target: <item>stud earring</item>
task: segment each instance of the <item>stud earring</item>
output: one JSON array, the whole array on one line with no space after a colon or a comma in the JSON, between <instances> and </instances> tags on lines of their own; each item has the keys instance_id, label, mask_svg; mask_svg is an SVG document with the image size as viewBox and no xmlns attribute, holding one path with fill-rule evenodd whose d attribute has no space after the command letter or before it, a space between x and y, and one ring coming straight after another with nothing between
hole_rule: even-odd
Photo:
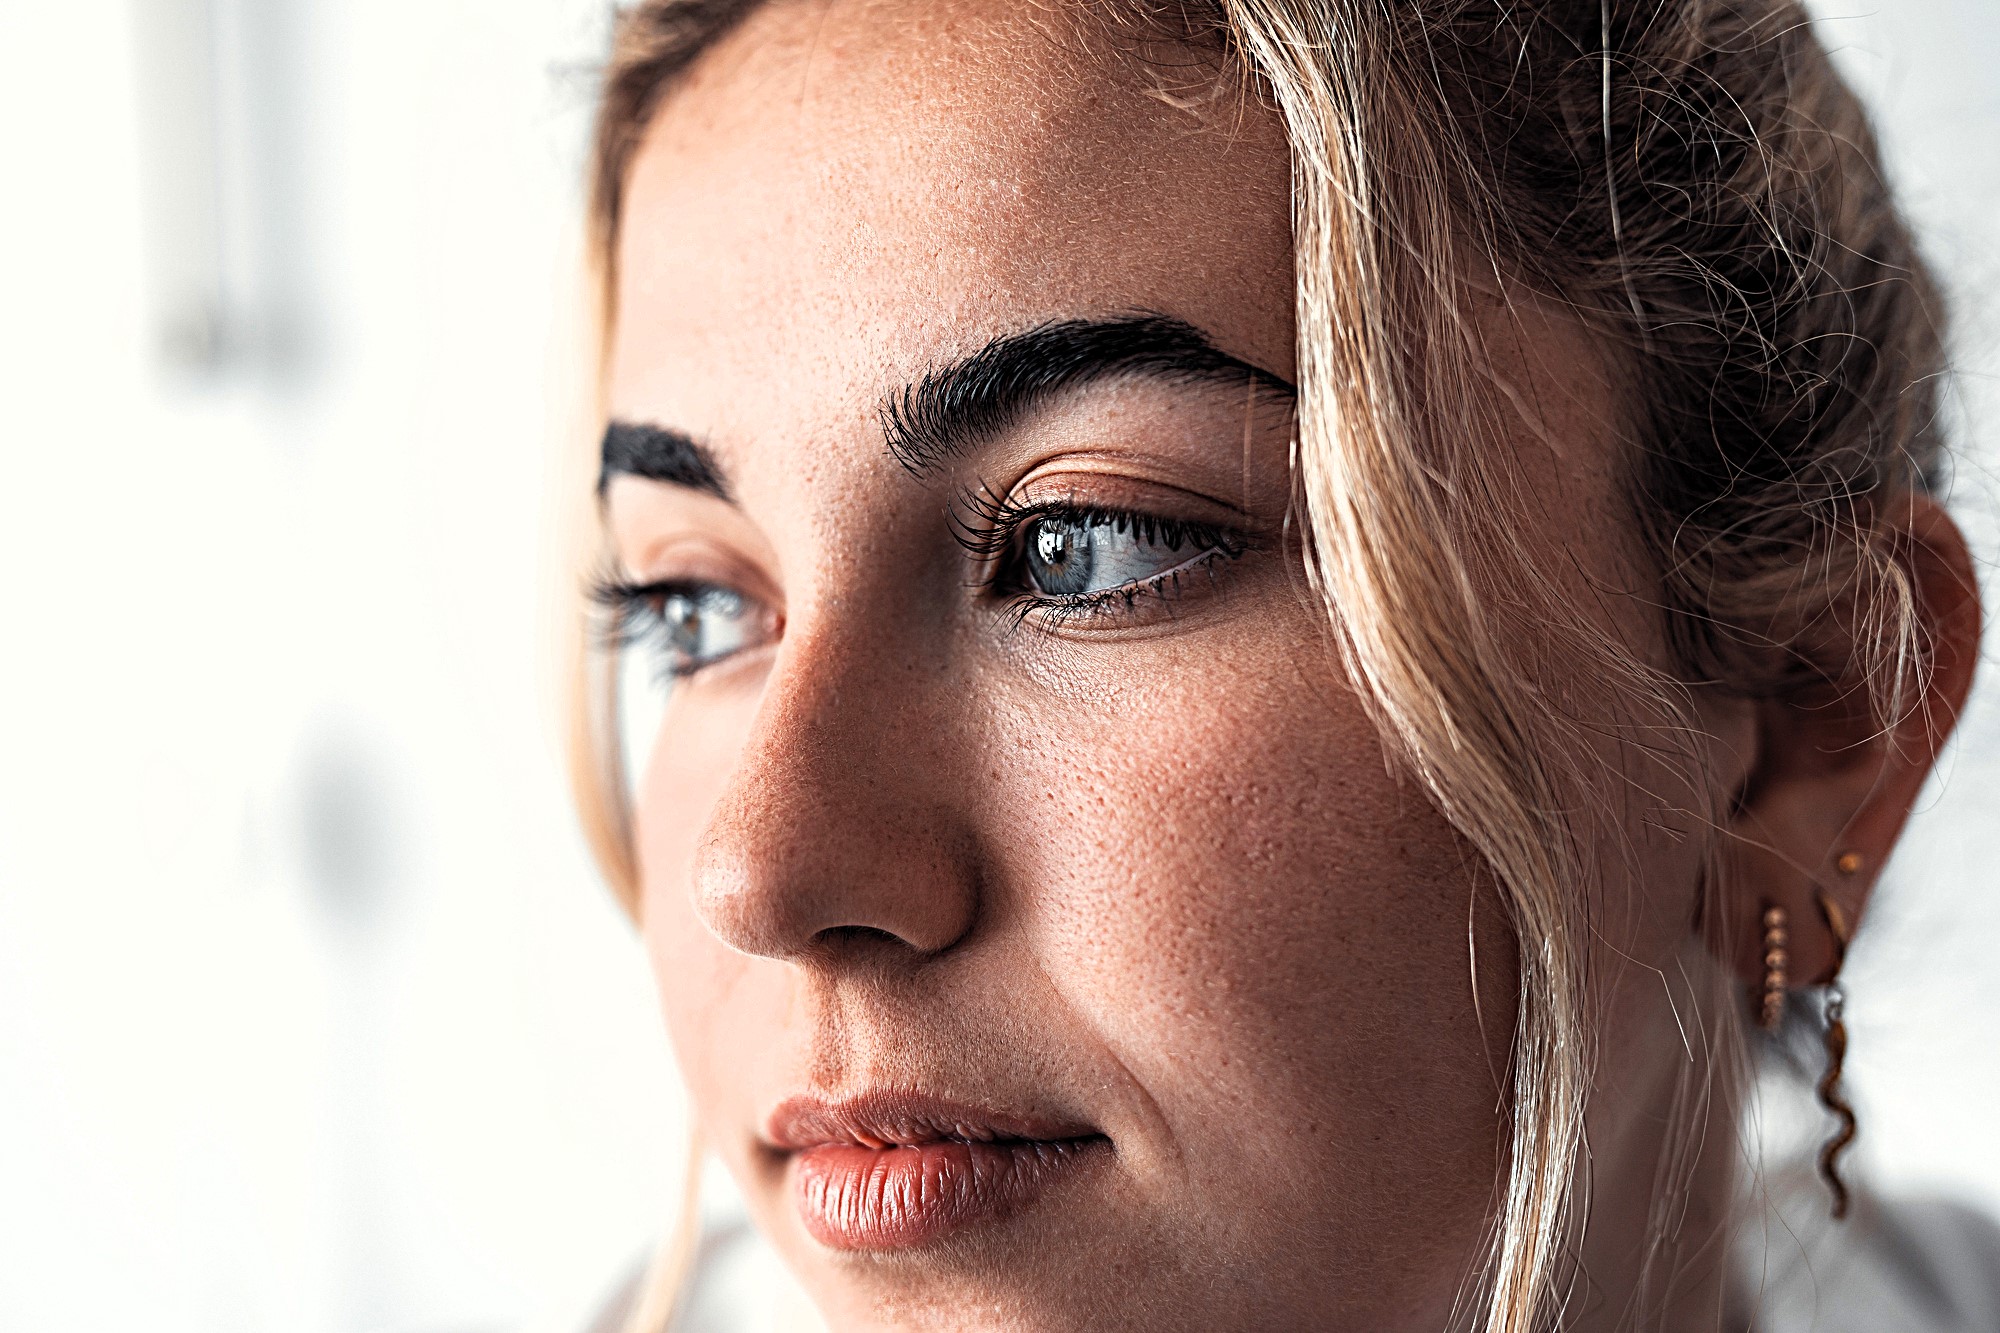
<instances>
[{"instance_id":1,"label":"stud earring","mask_svg":"<svg viewBox=\"0 0 2000 1333\"><path fill-rule=\"evenodd\" d=\"M1826 1069L1817 1087L1819 1101L1840 1123L1821 1149L1818 1168L1833 1195L1832 1216L1837 1220L1846 1218L1850 1200L1849 1191L1839 1172L1839 1158L1856 1137L1858 1121L1840 1086L1847 1049L1847 1031L1844 1024L1845 993L1840 976L1851 935L1850 925L1840 905L1823 890L1814 897L1833 943L1834 958L1824 1006ZM1843 874L1852 874L1860 865L1859 855L1851 852L1843 854L1836 864Z\"/></svg>"},{"instance_id":2,"label":"stud earring","mask_svg":"<svg viewBox=\"0 0 2000 1333\"><path fill-rule=\"evenodd\" d=\"M1766 906L1762 914L1763 938L1763 977L1759 1018L1760 1026L1767 1031L1776 1031L1782 1023L1788 983L1789 914L1783 907L1774 904Z\"/></svg>"}]
</instances>

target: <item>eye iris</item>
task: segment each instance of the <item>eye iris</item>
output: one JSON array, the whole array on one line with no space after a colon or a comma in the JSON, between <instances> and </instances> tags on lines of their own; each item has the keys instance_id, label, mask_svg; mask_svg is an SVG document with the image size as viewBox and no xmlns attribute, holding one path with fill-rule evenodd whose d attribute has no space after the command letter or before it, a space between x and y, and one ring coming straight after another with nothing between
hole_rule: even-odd
<instances>
[{"instance_id":1,"label":"eye iris","mask_svg":"<svg viewBox=\"0 0 2000 1333\"><path fill-rule=\"evenodd\" d=\"M726 631L737 627L744 614L742 599L731 591L712 588L697 595L676 594L665 599L659 612L671 654L683 665L699 664L741 646L742 634L731 635Z\"/></svg>"},{"instance_id":2,"label":"eye iris","mask_svg":"<svg viewBox=\"0 0 2000 1333\"><path fill-rule=\"evenodd\" d=\"M1089 530L1077 525L1045 520L1036 524L1030 545L1030 574L1037 588L1045 593L1059 595L1080 593L1088 589L1095 561Z\"/></svg>"},{"instance_id":3,"label":"eye iris","mask_svg":"<svg viewBox=\"0 0 2000 1333\"><path fill-rule=\"evenodd\" d=\"M699 607L695 599L677 594L665 600L661 613L669 644L675 654L685 657L700 657L702 625Z\"/></svg>"}]
</instances>

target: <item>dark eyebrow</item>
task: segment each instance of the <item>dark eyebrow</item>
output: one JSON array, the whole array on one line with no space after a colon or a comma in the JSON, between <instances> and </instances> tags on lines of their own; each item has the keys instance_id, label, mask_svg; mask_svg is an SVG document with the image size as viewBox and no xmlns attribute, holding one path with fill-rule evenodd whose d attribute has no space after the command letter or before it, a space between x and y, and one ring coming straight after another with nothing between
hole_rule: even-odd
<instances>
[{"instance_id":1,"label":"dark eyebrow","mask_svg":"<svg viewBox=\"0 0 2000 1333\"><path fill-rule=\"evenodd\" d=\"M651 424L614 421L607 426L602 443L598 491L601 497L615 475L625 474L693 489L726 501L732 500L727 484L711 453L700 442L682 432Z\"/></svg>"},{"instance_id":2,"label":"dark eyebrow","mask_svg":"<svg viewBox=\"0 0 2000 1333\"><path fill-rule=\"evenodd\" d=\"M1218 350L1194 326L1163 315L1143 313L1113 318L1055 320L1018 333L998 337L970 355L929 372L884 403L879 413L889 451L911 475L925 479L978 441L1004 431L1032 409L1065 390L1120 376L1144 376L1176 382L1218 381L1256 384L1288 404L1296 399L1296 387L1277 376Z\"/></svg>"}]
</instances>

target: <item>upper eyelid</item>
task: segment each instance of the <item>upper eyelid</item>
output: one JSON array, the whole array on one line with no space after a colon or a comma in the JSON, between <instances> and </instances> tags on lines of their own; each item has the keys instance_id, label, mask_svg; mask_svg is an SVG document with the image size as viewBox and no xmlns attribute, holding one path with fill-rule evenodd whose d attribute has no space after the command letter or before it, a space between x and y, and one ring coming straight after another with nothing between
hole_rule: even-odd
<instances>
[{"instance_id":1,"label":"upper eyelid","mask_svg":"<svg viewBox=\"0 0 2000 1333\"><path fill-rule=\"evenodd\" d=\"M688 579L635 580L612 576L595 579L588 590L591 599L601 605L616 609L650 598L682 592L729 586L709 580Z\"/></svg>"},{"instance_id":2,"label":"upper eyelid","mask_svg":"<svg viewBox=\"0 0 2000 1333\"><path fill-rule=\"evenodd\" d=\"M1229 538L1235 538L1233 554L1252 545L1251 533L1228 524L1202 519L1177 518L1137 506L1106 505L1067 499L1053 499L1022 504L1003 497L997 499L988 488L963 488L948 512L947 519L954 541L977 558L991 560L1005 553L1017 531L1036 518L1059 515L1087 525L1110 521L1124 531L1128 522L1131 529L1174 529L1226 539L1218 543L1218 549L1230 550ZM961 509L970 509L986 522L983 528L966 522L961 516Z\"/></svg>"},{"instance_id":3,"label":"upper eyelid","mask_svg":"<svg viewBox=\"0 0 2000 1333\"><path fill-rule=\"evenodd\" d=\"M644 533L615 534L601 561L600 584L621 584L637 587L720 587L729 589L776 612L783 612L783 589L771 571L773 563L766 553L727 532L717 533L697 526L664 526Z\"/></svg>"}]
</instances>

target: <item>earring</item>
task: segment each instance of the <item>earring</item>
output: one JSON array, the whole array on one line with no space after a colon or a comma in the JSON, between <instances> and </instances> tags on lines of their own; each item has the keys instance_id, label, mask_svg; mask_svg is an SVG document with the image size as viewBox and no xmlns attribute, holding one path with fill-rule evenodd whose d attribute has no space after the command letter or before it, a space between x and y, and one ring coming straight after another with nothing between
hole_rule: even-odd
<instances>
[{"instance_id":1,"label":"earring","mask_svg":"<svg viewBox=\"0 0 2000 1333\"><path fill-rule=\"evenodd\" d=\"M1763 977L1759 1018L1760 1026L1767 1031L1776 1031L1781 1025L1788 986L1789 913L1783 907L1773 904L1766 906L1762 914L1763 936Z\"/></svg>"},{"instance_id":2,"label":"earring","mask_svg":"<svg viewBox=\"0 0 2000 1333\"><path fill-rule=\"evenodd\" d=\"M1856 1137L1857 1119L1840 1086L1847 1046L1847 1033L1844 1023L1845 991L1839 979L1852 930L1839 904L1823 890L1816 893L1816 902L1834 945L1833 971L1828 983L1824 1009L1827 1067L1817 1087L1819 1102L1840 1121L1838 1128L1822 1147L1817 1166L1833 1195L1832 1216L1837 1220L1846 1218L1850 1199L1849 1190L1839 1174L1838 1159ZM1844 874L1851 874L1860 868L1860 855L1851 852L1841 855L1836 867Z\"/></svg>"}]
</instances>

